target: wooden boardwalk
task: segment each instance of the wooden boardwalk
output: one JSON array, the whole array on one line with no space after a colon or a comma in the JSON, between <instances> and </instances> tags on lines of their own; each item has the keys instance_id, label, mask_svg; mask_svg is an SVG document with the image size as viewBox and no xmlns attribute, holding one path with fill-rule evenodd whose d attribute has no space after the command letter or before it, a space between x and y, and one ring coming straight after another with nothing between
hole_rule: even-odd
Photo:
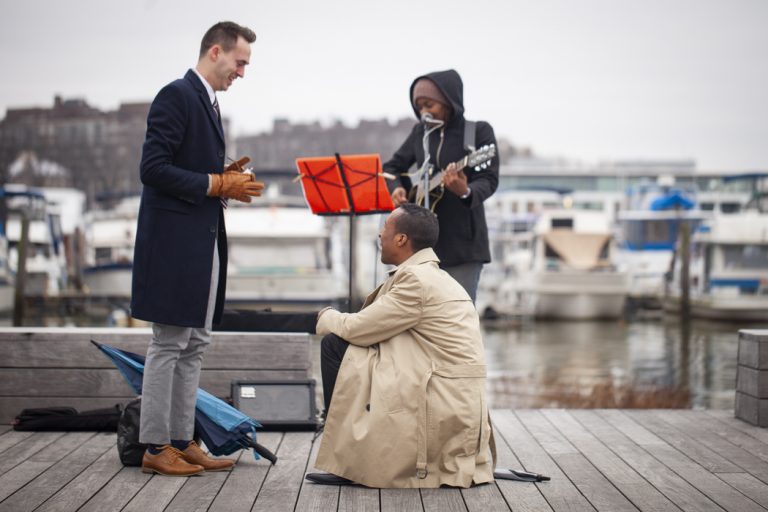
<instances>
[{"instance_id":1,"label":"wooden boardwalk","mask_svg":"<svg viewBox=\"0 0 768 512\"><path fill-rule=\"evenodd\" d=\"M116 455L115 434L14 432L7 426L0 426L0 511L171 511L370 511L593 511L765 511L768 507L768 431L736 420L729 411L649 410L501 410L493 412L500 466L518 468L548 474L553 480L538 484L504 481L467 489L399 490L322 486L305 482L304 473L311 472L319 442L312 443L313 433L260 433L260 442L278 453L278 465L253 460L250 452L239 454L240 461L232 473L212 473L190 478L150 477L136 468L123 468Z\"/></svg>"}]
</instances>

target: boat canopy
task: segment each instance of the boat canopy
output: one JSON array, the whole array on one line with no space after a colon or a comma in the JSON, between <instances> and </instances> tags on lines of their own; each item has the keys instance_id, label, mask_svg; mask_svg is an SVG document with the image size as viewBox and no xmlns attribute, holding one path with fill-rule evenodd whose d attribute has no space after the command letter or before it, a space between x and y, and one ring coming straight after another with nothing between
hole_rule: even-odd
<instances>
[{"instance_id":1,"label":"boat canopy","mask_svg":"<svg viewBox=\"0 0 768 512\"><path fill-rule=\"evenodd\" d=\"M576 269L586 270L605 265L604 254L604 249L610 238L610 234L594 233L579 233L564 229L562 230L554 230L543 235L545 244L552 250L568 265Z\"/></svg>"},{"instance_id":2,"label":"boat canopy","mask_svg":"<svg viewBox=\"0 0 768 512\"><path fill-rule=\"evenodd\" d=\"M670 193L654 200L650 205L651 210L657 211L664 210L680 209L689 210L695 206L695 202L689 198L685 197L681 191L675 190Z\"/></svg>"}]
</instances>

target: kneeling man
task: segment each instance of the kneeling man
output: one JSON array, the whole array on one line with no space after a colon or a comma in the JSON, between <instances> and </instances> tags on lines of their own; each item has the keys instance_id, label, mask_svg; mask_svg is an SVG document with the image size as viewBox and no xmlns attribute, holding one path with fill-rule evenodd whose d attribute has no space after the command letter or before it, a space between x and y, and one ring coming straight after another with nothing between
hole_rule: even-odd
<instances>
[{"instance_id":1,"label":"kneeling man","mask_svg":"<svg viewBox=\"0 0 768 512\"><path fill-rule=\"evenodd\" d=\"M321 362L326 412L324 435L315 466L329 472L306 475L312 482L335 485L353 483L382 488L434 488L443 485L465 487L493 480L493 463L489 447L491 433L485 395L486 366L478 316L472 301L462 286L438 267L438 259L432 249L438 238L437 217L427 209L407 203L393 210L380 233L382 263L396 265L385 282L368 297L360 313L347 314L328 308L318 314L317 334L327 334L322 341Z\"/></svg>"}]
</instances>

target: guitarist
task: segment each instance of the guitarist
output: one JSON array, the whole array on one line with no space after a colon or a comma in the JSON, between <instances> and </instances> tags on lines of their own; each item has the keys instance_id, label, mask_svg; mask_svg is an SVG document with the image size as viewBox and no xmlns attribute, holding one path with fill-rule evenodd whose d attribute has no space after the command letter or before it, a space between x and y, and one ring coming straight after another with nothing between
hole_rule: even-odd
<instances>
[{"instance_id":1,"label":"guitarist","mask_svg":"<svg viewBox=\"0 0 768 512\"><path fill-rule=\"evenodd\" d=\"M416 184L407 173L414 164L420 169L424 160L423 139L425 131L440 126L429 135L429 162L434 165L434 172L442 172L443 195L437 200L430 203L439 220L439 236L435 249L442 268L461 284L474 302L482 266L491 260L483 202L494 193L498 185L499 155L493 157L486 168L479 171L469 168L458 170L456 163L471 151L471 141L476 149L496 142L493 129L489 123L481 121L475 123L475 136L467 135L465 128L462 79L454 69L430 73L416 78L410 88L410 100L417 119L426 121L416 124L407 138L390 160L383 165L384 171L395 175L396 179L388 183L395 206L408 201L408 194Z\"/></svg>"}]
</instances>

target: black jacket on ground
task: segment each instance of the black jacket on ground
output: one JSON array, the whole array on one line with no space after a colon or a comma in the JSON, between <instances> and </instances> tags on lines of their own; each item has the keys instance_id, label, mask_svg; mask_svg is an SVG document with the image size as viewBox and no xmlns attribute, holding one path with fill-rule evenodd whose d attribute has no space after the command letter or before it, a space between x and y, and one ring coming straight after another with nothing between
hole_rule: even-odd
<instances>
[{"instance_id":1,"label":"black jacket on ground","mask_svg":"<svg viewBox=\"0 0 768 512\"><path fill-rule=\"evenodd\" d=\"M499 158L497 154L491 161L489 167L479 171L469 168L464 169L471 191L470 197L463 199L446 189L442 198L433 209L438 216L440 233L435 251L441 262L441 266L452 266L473 262L490 262L490 251L483 202L494 193L498 186ZM421 76L414 80L409 91L410 102L415 82L422 78L428 78L438 87L451 104L452 116L442 128L431 133L429 142L430 162L438 169L444 169L451 163L461 160L469 152L464 150L464 133L465 125L463 101L463 85L459 74L453 70L446 70ZM398 177L388 183L391 192L400 185L408 192L412 187L412 180L407 174L414 163L419 170L424 160L423 141L425 126L419 122L414 127L406 140L390 160L383 165L384 170ZM476 148L497 143L490 123L478 121L476 125ZM414 106L414 112L419 119L419 113Z\"/></svg>"}]
</instances>

